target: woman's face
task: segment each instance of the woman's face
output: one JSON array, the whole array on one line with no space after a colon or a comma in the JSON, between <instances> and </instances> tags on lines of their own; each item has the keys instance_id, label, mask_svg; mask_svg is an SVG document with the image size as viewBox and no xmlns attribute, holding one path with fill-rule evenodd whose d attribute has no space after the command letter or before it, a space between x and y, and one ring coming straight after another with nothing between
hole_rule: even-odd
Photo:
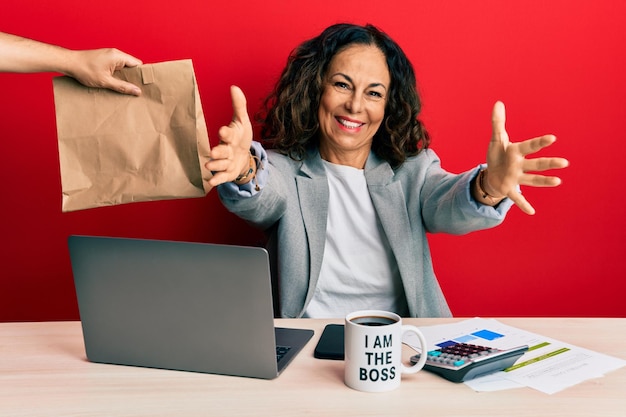
<instances>
[{"instance_id":1,"label":"woman's face","mask_svg":"<svg viewBox=\"0 0 626 417\"><path fill-rule=\"evenodd\" d=\"M390 76L384 54L376 46L355 44L336 54L331 61L325 79L318 114L320 125L320 155L330 162L343 164L363 168L369 154L373 137L383 122L388 91L390 87Z\"/></svg>"}]
</instances>

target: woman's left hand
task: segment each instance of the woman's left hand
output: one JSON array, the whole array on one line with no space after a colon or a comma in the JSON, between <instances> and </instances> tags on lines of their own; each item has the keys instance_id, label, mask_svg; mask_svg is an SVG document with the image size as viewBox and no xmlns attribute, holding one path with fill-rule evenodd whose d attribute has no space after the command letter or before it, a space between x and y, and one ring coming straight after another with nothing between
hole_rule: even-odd
<instances>
[{"instance_id":1,"label":"woman's left hand","mask_svg":"<svg viewBox=\"0 0 626 417\"><path fill-rule=\"evenodd\" d=\"M505 127L505 108L503 103L499 101L494 106L492 116L492 135L487 154L487 164L488 168L483 185L485 192L494 197L507 196L524 212L531 215L535 213L534 207L522 196L519 190L519 186L550 187L558 186L561 182L560 178L553 176L546 176L533 173L553 169L565 168L570 164L566 159L555 157L543 157L531 159L525 157L553 144L556 140L555 135L546 135L516 143L510 142Z\"/></svg>"}]
</instances>

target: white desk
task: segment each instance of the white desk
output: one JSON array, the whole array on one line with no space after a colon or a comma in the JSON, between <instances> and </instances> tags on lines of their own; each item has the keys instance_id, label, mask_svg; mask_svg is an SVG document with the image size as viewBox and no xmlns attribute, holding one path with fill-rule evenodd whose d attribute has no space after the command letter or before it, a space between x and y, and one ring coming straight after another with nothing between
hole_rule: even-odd
<instances>
[{"instance_id":1,"label":"white desk","mask_svg":"<svg viewBox=\"0 0 626 417\"><path fill-rule=\"evenodd\" d=\"M315 330L315 336L281 376L274 380L265 380L90 363L85 360L80 322L0 323L0 416L48 416L61 417L84 416L291 416L405 416L420 417L443 416L511 416L571 417L626 416L626 368L622 368L601 378L590 380L553 395L548 395L528 388L486 393L476 393L463 384L454 384L427 372L404 376L400 389L387 393L362 393L350 389L343 384L343 362L313 359L313 350L325 324L342 320L293 320L279 319L278 326L310 328ZM548 336L568 343L626 359L626 319L531 318L501 319L503 323ZM451 322L459 319L404 319L408 322L419 326Z\"/></svg>"}]
</instances>

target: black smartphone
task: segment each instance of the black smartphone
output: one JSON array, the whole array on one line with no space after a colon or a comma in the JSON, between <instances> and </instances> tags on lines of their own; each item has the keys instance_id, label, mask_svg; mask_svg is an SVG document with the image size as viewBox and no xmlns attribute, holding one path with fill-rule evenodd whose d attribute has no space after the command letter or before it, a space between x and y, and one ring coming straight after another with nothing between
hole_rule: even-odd
<instances>
[{"instance_id":1,"label":"black smartphone","mask_svg":"<svg viewBox=\"0 0 626 417\"><path fill-rule=\"evenodd\" d=\"M344 325L338 324L328 324L324 329L316 346L314 352L314 357L320 359L344 360Z\"/></svg>"}]
</instances>

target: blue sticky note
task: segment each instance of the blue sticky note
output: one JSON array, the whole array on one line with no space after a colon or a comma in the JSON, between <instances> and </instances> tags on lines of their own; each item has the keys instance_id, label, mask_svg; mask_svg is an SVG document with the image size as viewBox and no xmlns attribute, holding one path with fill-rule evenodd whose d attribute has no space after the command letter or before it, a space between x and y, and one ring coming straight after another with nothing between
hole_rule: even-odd
<instances>
[{"instance_id":1,"label":"blue sticky note","mask_svg":"<svg viewBox=\"0 0 626 417\"><path fill-rule=\"evenodd\" d=\"M504 335L485 329L472 333L472 335L473 335L486 340L494 340L499 338L504 337Z\"/></svg>"}]
</instances>

